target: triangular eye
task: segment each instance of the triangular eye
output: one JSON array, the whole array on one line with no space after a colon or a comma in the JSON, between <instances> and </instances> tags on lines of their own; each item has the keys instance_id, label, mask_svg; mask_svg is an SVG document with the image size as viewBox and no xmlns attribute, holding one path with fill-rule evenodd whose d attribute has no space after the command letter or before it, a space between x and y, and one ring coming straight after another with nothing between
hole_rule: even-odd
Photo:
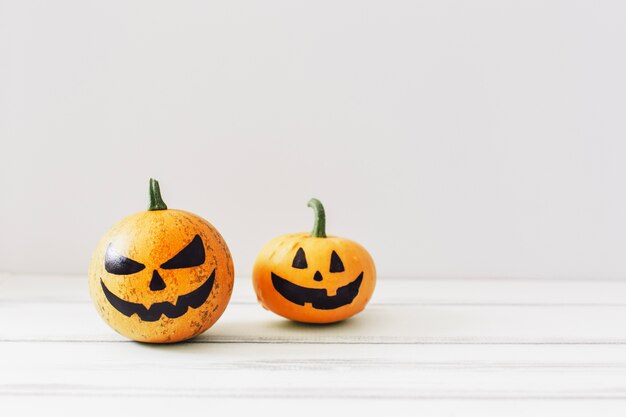
<instances>
[{"instance_id":1,"label":"triangular eye","mask_svg":"<svg viewBox=\"0 0 626 417\"><path fill-rule=\"evenodd\" d=\"M117 275L130 275L139 272L145 268L144 264L139 263L118 253L112 248L112 244L109 244L105 256L104 265L107 272Z\"/></svg>"},{"instance_id":2,"label":"triangular eye","mask_svg":"<svg viewBox=\"0 0 626 417\"><path fill-rule=\"evenodd\" d=\"M330 270L331 273L339 272L343 272L345 270L342 261L338 255L334 250L331 255Z\"/></svg>"},{"instance_id":3,"label":"triangular eye","mask_svg":"<svg viewBox=\"0 0 626 417\"><path fill-rule=\"evenodd\" d=\"M203 243L199 235L196 235L190 243L171 259L161 265L161 268L166 269L175 269L192 267L202 265L205 261L205 251Z\"/></svg>"},{"instance_id":4,"label":"triangular eye","mask_svg":"<svg viewBox=\"0 0 626 417\"><path fill-rule=\"evenodd\" d=\"M293 268L302 269L306 269L308 266L304 250L301 248L299 248L293 260L292 265Z\"/></svg>"}]
</instances>

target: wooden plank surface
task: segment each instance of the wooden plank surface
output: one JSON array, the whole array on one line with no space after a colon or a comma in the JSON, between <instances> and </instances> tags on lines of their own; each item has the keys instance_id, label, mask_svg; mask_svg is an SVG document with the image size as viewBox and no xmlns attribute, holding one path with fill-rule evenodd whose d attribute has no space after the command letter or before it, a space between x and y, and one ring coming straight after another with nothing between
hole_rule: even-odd
<instances>
[{"instance_id":1,"label":"wooden plank surface","mask_svg":"<svg viewBox=\"0 0 626 417\"><path fill-rule=\"evenodd\" d=\"M178 410L192 410L208 402L216 409L254 412L258 407L278 407L282 416L291 414L289 404L300 415L315 415L327 408L337 411L413 415L418 411L436 415L503 415L553 414L584 415L622 415L626 410L626 324L626 280L380 279L376 295L367 311L355 318L335 325L315 326L292 323L263 310L256 303L249 279L238 279L232 301L222 319L205 334L188 343L157 347L131 342L116 334L99 319L88 297L85 278L68 276L25 276L5 274L0 276L0 395L6 403L26 409L45 407L47 411L68 400L75 404L98 404L97 413L105 413L112 400L121 401L127 410L166 411L176 399L181 401Z\"/></svg>"}]
</instances>

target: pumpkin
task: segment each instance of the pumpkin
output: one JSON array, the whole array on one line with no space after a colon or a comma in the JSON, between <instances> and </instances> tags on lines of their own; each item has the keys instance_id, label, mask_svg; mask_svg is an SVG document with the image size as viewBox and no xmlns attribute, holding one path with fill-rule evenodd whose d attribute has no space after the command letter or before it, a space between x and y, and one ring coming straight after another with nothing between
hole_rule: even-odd
<instances>
[{"instance_id":1,"label":"pumpkin","mask_svg":"<svg viewBox=\"0 0 626 417\"><path fill-rule=\"evenodd\" d=\"M312 233L297 233L280 236L267 243L262 249L255 261L253 268L253 284L259 301L263 307L281 316L298 322L315 323L329 323L344 320L362 311L372 296L375 287L376 275L374 262L366 249L357 243L347 239L325 235L325 211L320 201L312 198L307 205L315 211L315 221Z\"/></svg>"},{"instance_id":2,"label":"pumpkin","mask_svg":"<svg viewBox=\"0 0 626 417\"><path fill-rule=\"evenodd\" d=\"M209 222L194 214L179 210L168 209L162 199L158 182L150 179L150 204L148 209L125 218L114 226L102 237L92 257L89 270L89 282L90 294L99 314L109 326L124 336L141 342L160 343L176 342L188 339L202 333L215 323L225 310L232 292L234 277L233 264L229 250L222 236Z\"/></svg>"}]
</instances>

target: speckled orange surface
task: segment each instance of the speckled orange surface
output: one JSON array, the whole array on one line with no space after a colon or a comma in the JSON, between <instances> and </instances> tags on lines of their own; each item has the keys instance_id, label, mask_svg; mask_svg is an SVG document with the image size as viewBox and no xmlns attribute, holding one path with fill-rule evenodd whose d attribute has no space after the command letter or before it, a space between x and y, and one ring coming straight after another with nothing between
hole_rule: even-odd
<instances>
[{"instance_id":1,"label":"speckled orange surface","mask_svg":"<svg viewBox=\"0 0 626 417\"><path fill-rule=\"evenodd\" d=\"M108 231L101 239L92 257L89 272L89 285L91 297L101 317L114 329L122 335L141 342L162 343L182 341L198 335L213 325L223 313L229 301L232 292L234 279L234 267L228 247L219 232L208 222L195 214L178 210L168 209L136 213L122 220ZM179 296L192 292L205 282L215 269L215 279L212 290L205 302L197 308L189 308L185 314L177 318L169 318L164 315L154 322L142 321L137 314L127 317L114 308L104 295L101 282L118 297L129 302L142 303L147 309L154 303L169 302L176 305ZM200 236L204 245L206 258L202 265L178 269L163 269L159 267L182 250L196 235ZM145 269L131 275L116 275L106 272L104 265L105 254L109 244L118 253L145 265ZM154 269L162 278L167 287L158 291L151 291L150 283Z\"/></svg>"}]
</instances>

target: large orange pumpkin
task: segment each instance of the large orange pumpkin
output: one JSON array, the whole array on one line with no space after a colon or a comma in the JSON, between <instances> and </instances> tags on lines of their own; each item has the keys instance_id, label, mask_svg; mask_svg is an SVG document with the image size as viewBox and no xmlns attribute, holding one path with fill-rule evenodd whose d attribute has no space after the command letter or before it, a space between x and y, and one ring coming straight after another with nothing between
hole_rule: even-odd
<instances>
[{"instance_id":1,"label":"large orange pumpkin","mask_svg":"<svg viewBox=\"0 0 626 417\"><path fill-rule=\"evenodd\" d=\"M168 209L161 197L158 181L150 179L150 205L147 211L139 212L124 219L110 229L101 239L92 257L89 272L89 282L90 294L98 312L108 325L126 337L142 342L161 343L176 342L191 338L203 332L216 322L226 308L232 292L234 276L233 264L229 250L222 236L209 222L194 214L184 211Z\"/></svg>"},{"instance_id":2,"label":"large orange pumpkin","mask_svg":"<svg viewBox=\"0 0 626 417\"><path fill-rule=\"evenodd\" d=\"M362 311L370 299L375 288L376 274L374 262L368 252L359 244L347 239L326 235L324 208L319 200L311 199L308 205L315 210L315 224L312 233L299 233L280 236L266 244L257 257L253 269L253 284L259 301L265 308L294 321L313 323L329 323L346 319Z\"/></svg>"}]
</instances>

